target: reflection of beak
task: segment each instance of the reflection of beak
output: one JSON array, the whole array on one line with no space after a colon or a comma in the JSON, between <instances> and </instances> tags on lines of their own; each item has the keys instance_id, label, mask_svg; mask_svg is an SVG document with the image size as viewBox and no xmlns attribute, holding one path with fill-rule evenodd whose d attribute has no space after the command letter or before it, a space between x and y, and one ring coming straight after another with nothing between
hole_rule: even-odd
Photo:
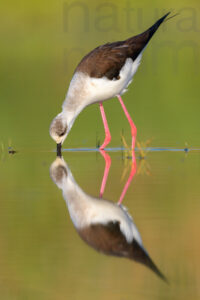
<instances>
[{"instance_id":1,"label":"reflection of beak","mask_svg":"<svg viewBox=\"0 0 200 300\"><path fill-rule=\"evenodd\" d=\"M62 156L61 150L62 144L60 143L58 144L57 145L57 156L60 157Z\"/></svg>"}]
</instances>

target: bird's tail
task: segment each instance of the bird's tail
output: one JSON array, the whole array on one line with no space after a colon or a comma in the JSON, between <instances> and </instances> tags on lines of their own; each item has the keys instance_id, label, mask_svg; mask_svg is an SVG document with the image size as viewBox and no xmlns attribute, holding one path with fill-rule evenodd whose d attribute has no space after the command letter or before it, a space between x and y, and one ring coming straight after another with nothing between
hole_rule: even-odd
<instances>
[{"instance_id":1,"label":"bird's tail","mask_svg":"<svg viewBox=\"0 0 200 300\"><path fill-rule=\"evenodd\" d=\"M128 257L131 259L135 260L136 262L141 263L150 269L158 276L164 281L167 283L169 283L167 279L164 275L158 268L153 261L143 246L139 245L139 243L135 240L134 239L129 249L129 253Z\"/></svg>"},{"instance_id":2,"label":"bird's tail","mask_svg":"<svg viewBox=\"0 0 200 300\"><path fill-rule=\"evenodd\" d=\"M167 18L170 13L169 11L167 14L166 14L154 23L152 26L142 33L138 35L132 37L127 40L126 39L126 44L128 44L132 50L132 52L133 52L131 56L134 61L137 57L144 49L147 45L150 40L159 27L165 20L169 20L171 18L175 16L175 15L171 17Z\"/></svg>"},{"instance_id":3,"label":"bird's tail","mask_svg":"<svg viewBox=\"0 0 200 300\"><path fill-rule=\"evenodd\" d=\"M157 21L156 21L154 25L153 25L147 30L142 34L148 33L148 38L146 42L148 43L148 42L160 26L164 21L169 19L173 17L166 18L168 17L168 15L172 12L169 12L166 14Z\"/></svg>"}]
</instances>

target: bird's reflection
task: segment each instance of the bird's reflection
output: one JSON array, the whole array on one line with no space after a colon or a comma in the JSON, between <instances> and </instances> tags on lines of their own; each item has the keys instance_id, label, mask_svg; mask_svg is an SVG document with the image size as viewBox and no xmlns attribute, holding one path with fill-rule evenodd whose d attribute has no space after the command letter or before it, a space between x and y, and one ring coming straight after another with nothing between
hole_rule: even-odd
<instances>
[{"instance_id":1,"label":"bird's reflection","mask_svg":"<svg viewBox=\"0 0 200 300\"><path fill-rule=\"evenodd\" d=\"M131 216L126 209L121 203L131 181L136 171L136 165L135 154L133 153L131 172L120 197L118 203L102 199L111 163L110 156L104 151L100 151L105 160L105 169L100 192L99 198L92 197L84 192L77 183L74 178L69 167L62 157L57 157L50 167L50 175L52 179L61 190L62 190L64 199L67 205L71 219L80 237L89 245L98 251L108 255L128 258L135 261L143 264L149 268L161 278L166 281L165 277L159 270L151 259L143 245L140 234Z\"/></svg>"}]
</instances>

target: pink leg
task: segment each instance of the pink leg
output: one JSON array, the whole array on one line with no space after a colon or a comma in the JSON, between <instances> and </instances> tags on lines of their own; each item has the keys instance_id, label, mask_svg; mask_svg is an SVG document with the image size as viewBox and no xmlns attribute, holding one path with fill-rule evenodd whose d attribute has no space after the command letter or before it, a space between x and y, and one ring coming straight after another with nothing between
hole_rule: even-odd
<instances>
[{"instance_id":1,"label":"pink leg","mask_svg":"<svg viewBox=\"0 0 200 300\"><path fill-rule=\"evenodd\" d=\"M111 140L111 136L108 125L105 113L102 102L100 102L100 109L103 122L105 131L105 139L103 143L100 147L100 150L104 149L109 143Z\"/></svg>"},{"instance_id":2,"label":"pink leg","mask_svg":"<svg viewBox=\"0 0 200 300\"><path fill-rule=\"evenodd\" d=\"M135 153L133 149L132 151L132 160L131 171L128 179L125 185L119 200L118 203L118 205L122 205L121 204L124 198L128 188L136 172L137 168L136 160L135 155Z\"/></svg>"},{"instance_id":3,"label":"pink leg","mask_svg":"<svg viewBox=\"0 0 200 300\"><path fill-rule=\"evenodd\" d=\"M111 159L109 155L103 150L100 150L101 155L103 156L105 160L105 164L104 175L103 177L101 186L100 191L100 198L102 198L105 188L107 180L108 174L109 174L109 170L111 165Z\"/></svg>"},{"instance_id":4,"label":"pink leg","mask_svg":"<svg viewBox=\"0 0 200 300\"><path fill-rule=\"evenodd\" d=\"M132 142L132 149L136 148L135 147L135 144L137 132L137 129L128 112L122 99L120 95L117 96L122 107L127 118L131 128Z\"/></svg>"}]
</instances>

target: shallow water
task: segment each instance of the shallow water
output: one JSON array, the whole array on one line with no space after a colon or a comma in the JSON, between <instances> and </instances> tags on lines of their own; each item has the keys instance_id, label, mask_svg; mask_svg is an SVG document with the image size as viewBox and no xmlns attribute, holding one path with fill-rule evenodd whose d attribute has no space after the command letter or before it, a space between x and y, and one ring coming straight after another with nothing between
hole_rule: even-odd
<instances>
[{"instance_id":1,"label":"shallow water","mask_svg":"<svg viewBox=\"0 0 200 300\"><path fill-rule=\"evenodd\" d=\"M200 64L199 55L200 1L190 0L189 6L180 0L166 3L161 1L111 1L104 3L89 0L79 1L43 1L24 1L17 2L1 1L1 62L0 177L0 300L71 299L91 300L168 299L200 299L200 252L199 231L200 159L199 150L188 152L187 147L199 147L199 113L200 109L199 92ZM105 255L98 252L81 239L70 217L65 197L50 176L50 167L56 158L54 142L48 134L51 121L59 113L76 66L84 55L99 45L124 39L144 31L157 19L173 7L172 15L181 13L160 28L145 51L140 67L123 99L138 130L138 140L160 148L149 148L146 158L136 151L137 171L135 175L130 152L126 153L120 148L124 136L129 146L131 138L129 124L116 98L105 102L104 106L112 137L111 147L119 147L108 151L112 161L103 197L117 204L131 172L133 177L122 203L126 206L135 223L135 232L139 232L145 249L157 267L167 279L169 284L165 282L144 264L128 259ZM69 149L63 152L63 156L76 182L76 188L80 187L88 197L99 197L105 166L104 158L97 149ZM104 142L104 130L98 105L90 105L78 116L65 143L67 148L95 147ZM7 153L7 146L12 146L17 153ZM61 168L64 177L68 174Z\"/></svg>"},{"instance_id":2,"label":"shallow water","mask_svg":"<svg viewBox=\"0 0 200 300\"><path fill-rule=\"evenodd\" d=\"M74 226L69 214L61 189L61 181L53 182L54 178L50 172L50 167L57 157L54 152L31 153L25 151L10 155L6 154L1 157L0 179L1 191L0 227L1 237L0 257L1 279L0 293L2 299L105 299L189 299L198 299L200 295L199 285L200 269L199 215L200 205L199 197L200 193L199 177L200 173L200 159L199 152L186 152L151 151L142 159L136 150L137 170L123 200L123 204L128 210L142 239L144 247L159 270L167 278L168 284L145 265L131 260L102 254L95 250L81 239ZM73 188L77 191L80 187L86 196L98 198L100 203L99 194L105 166L105 160L99 152L63 152L63 158L69 169L60 175L69 176L70 171L75 180ZM128 178L132 167L131 157L127 158L130 154L123 151L109 152L111 163L103 198L117 203Z\"/></svg>"}]
</instances>

